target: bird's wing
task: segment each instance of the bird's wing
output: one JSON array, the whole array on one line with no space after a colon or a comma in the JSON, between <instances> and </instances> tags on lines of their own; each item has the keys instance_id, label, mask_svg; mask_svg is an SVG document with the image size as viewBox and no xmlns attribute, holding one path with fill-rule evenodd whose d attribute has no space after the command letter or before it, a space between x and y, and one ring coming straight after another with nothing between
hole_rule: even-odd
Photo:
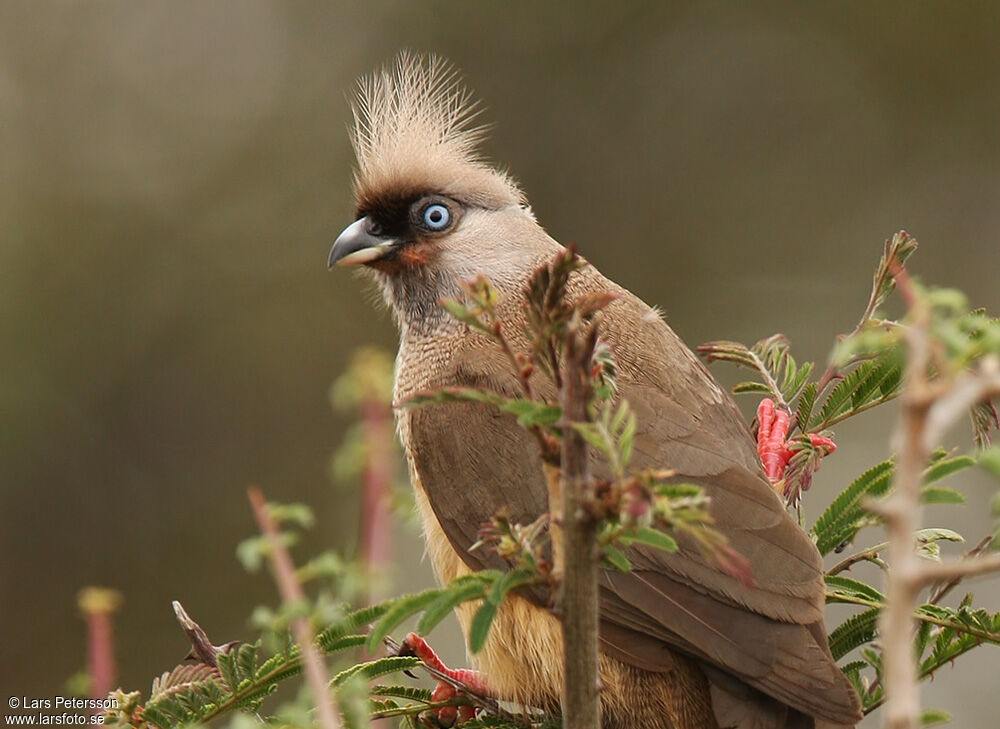
<instances>
[{"instance_id":1,"label":"bird's wing","mask_svg":"<svg viewBox=\"0 0 1000 729\"><path fill-rule=\"evenodd\" d=\"M750 562L753 580L749 585L728 574L683 539L678 553L631 549L632 573L603 573L601 617L608 627L604 639L606 649L631 663L652 669L656 659L638 654L633 633L674 646L801 711L846 724L857 719L857 697L829 654L822 626L823 587L821 558L809 539L793 521L761 472L749 432L734 404L672 331L635 297L618 289L621 296L605 313L605 331L617 359L620 394L632 405L638 420L633 467L675 468L678 480L701 484L712 499L711 513L732 547ZM524 524L548 510L547 496L535 443L513 418L478 404L445 404L410 412L410 454L435 513L451 543L470 567L501 566L496 556L480 549L469 553L480 525L502 509ZM456 354L455 384L516 390L496 358L481 350Z\"/></svg>"}]
</instances>

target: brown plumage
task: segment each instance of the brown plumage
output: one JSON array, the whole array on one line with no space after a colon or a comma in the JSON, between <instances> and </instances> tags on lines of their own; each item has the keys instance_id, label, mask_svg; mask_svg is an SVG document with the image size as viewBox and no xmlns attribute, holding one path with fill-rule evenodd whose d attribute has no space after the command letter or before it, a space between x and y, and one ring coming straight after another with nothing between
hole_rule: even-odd
<instances>
[{"instance_id":1,"label":"brown plumage","mask_svg":"<svg viewBox=\"0 0 1000 729\"><path fill-rule=\"evenodd\" d=\"M631 573L605 572L601 579L602 702L605 726L659 729L767 729L850 726L860 719L858 698L829 653L823 622L822 567L816 548L788 515L763 475L748 428L729 397L653 309L588 265L570 281L573 291L612 291L620 297L606 311L604 334L617 359L619 389L638 415L634 466L675 468L683 479L706 487L718 527L753 567L750 587L727 575L686 544L675 554L635 549ZM513 395L520 391L508 363L492 343L447 317L437 304L442 297L460 295L460 282L482 272L495 286L508 333L520 331L522 290L531 272L562 248L538 225L514 181L475 156L481 130L470 126L470 105L450 70L439 62L406 55L362 85L354 135L358 164L355 182L358 221L344 231L331 252L331 264L366 264L380 286L401 330L394 398L399 402L420 390L455 385L486 387ZM432 563L441 582L482 567L503 565L482 550L468 552L480 524L503 508L524 523L547 511L546 490L534 441L512 419L480 405L454 404L398 412L398 422ZM509 598L499 612L485 649L473 659L502 698L540 707L557 708L562 660L561 637L556 619L528 595ZM474 606L466 605L457 612L466 632ZM555 395L540 375L534 384L541 394Z\"/></svg>"}]
</instances>

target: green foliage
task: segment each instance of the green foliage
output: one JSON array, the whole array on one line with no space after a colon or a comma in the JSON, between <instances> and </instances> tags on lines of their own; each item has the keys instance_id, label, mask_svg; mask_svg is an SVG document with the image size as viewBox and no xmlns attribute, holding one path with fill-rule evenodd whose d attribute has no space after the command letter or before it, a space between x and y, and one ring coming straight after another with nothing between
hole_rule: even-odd
<instances>
[{"instance_id":1,"label":"green foliage","mask_svg":"<svg viewBox=\"0 0 1000 729\"><path fill-rule=\"evenodd\" d=\"M896 397L898 394L902 371L902 353L898 347L877 355L875 359L861 363L835 385L826 397L819 412L806 427L811 431L826 429L846 418Z\"/></svg>"},{"instance_id":2,"label":"green foliage","mask_svg":"<svg viewBox=\"0 0 1000 729\"><path fill-rule=\"evenodd\" d=\"M949 723L951 719L951 715L947 712L934 709L929 709L921 711L920 722L921 727L931 727L938 726Z\"/></svg>"},{"instance_id":3,"label":"green foliage","mask_svg":"<svg viewBox=\"0 0 1000 729\"><path fill-rule=\"evenodd\" d=\"M369 633L365 649L370 653L376 652L389 632L409 617L418 613L438 599L442 590L429 589L417 594L408 595L395 600Z\"/></svg>"},{"instance_id":4,"label":"green foliage","mask_svg":"<svg viewBox=\"0 0 1000 729\"><path fill-rule=\"evenodd\" d=\"M876 623L881 610L877 608L871 608L848 618L829 634L829 646L833 656L837 661L854 650L873 641L876 635ZM849 669L857 669L857 665L852 663L843 667L844 672L849 674Z\"/></svg>"},{"instance_id":5,"label":"green foliage","mask_svg":"<svg viewBox=\"0 0 1000 729\"><path fill-rule=\"evenodd\" d=\"M875 518L862 507L865 499L884 495L888 490L894 466L892 460L886 460L868 469L852 482L845 490L841 492L817 520L809 532L823 556L851 540L862 527L875 522Z\"/></svg>"},{"instance_id":6,"label":"green foliage","mask_svg":"<svg viewBox=\"0 0 1000 729\"><path fill-rule=\"evenodd\" d=\"M256 712L264 698L274 692L280 682L301 671L297 648L283 654L275 654L261 664L257 664L258 644L236 644L218 655L216 667L201 663L180 665L154 679L148 700L142 706L140 693L121 694L129 698L118 709L109 712L107 723L122 726L144 727L150 725L163 729L193 724L207 723L216 717L234 710Z\"/></svg>"},{"instance_id":7,"label":"green foliage","mask_svg":"<svg viewBox=\"0 0 1000 729\"><path fill-rule=\"evenodd\" d=\"M865 610L847 619L830 633L830 649L835 658L840 659L857 650L864 660L846 662L841 668L858 690L866 714L884 703L885 697L882 687L883 669L880 650L877 646L877 622L885 603L884 598L872 588L856 580L834 579L828 576L827 601L866 606ZM915 654L921 679L929 677L968 651L985 643L1000 645L1000 614L973 608L971 595L967 595L957 609L930 603L921 604L913 613L920 626L915 635Z\"/></svg>"},{"instance_id":8,"label":"green foliage","mask_svg":"<svg viewBox=\"0 0 1000 729\"><path fill-rule=\"evenodd\" d=\"M490 390L460 387L449 387L438 389L430 393L414 395L405 402L406 407L418 407L432 404L450 402L474 402L488 404L501 411L515 416L522 427L537 427L557 432L555 427L561 416L561 409L556 405L520 398L509 398Z\"/></svg>"},{"instance_id":9,"label":"green foliage","mask_svg":"<svg viewBox=\"0 0 1000 729\"><path fill-rule=\"evenodd\" d=\"M484 646L497 611L504 598L513 590L519 587L533 583L537 580L537 575L532 571L522 568L508 571L495 580L486 594L482 604L473 617L468 637L469 649L472 653L479 653Z\"/></svg>"},{"instance_id":10,"label":"green foliage","mask_svg":"<svg viewBox=\"0 0 1000 729\"><path fill-rule=\"evenodd\" d=\"M636 418L627 401L621 401L616 408L612 402L598 400L597 412L592 422L573 423L572 427L592 446L596 448L608 461L613 473L620 479L624 476L632 454L637 423Z\"/></svg>"},{"instance_id":11,"label":"green foliage","mask_svg":"<svg viewBox=\"0 0 1000 729\"><path fill-rule=\"evenodd\" d=\"M618 542L624 546L630 546L634 544L641 544L665 551L670 552L676 552L678 548L677 542L667 534L660 530L649 527L638 527L630 532L626 532L618 538Z\"/></svg>"},{"instance_id":12,"label":"green foliage","mask_svg":"<svg viewBox=\"0 0 1000 729\"><path fill-rule=\"evenodd\" d=\"M417 658L412 656L388 656L357 664L339 673L332 679L331 683L334 687L338 687L357 677L367 681L387 675L400 672L415 667L422 662Z\"/></svg>"}]
</instances>

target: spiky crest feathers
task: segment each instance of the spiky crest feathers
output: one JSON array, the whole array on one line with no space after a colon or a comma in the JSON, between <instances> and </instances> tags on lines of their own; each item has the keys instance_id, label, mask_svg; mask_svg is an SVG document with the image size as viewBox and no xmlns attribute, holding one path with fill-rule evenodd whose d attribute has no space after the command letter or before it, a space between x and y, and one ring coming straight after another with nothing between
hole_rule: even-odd
<instances>
[{"instance_id":1,"label":"spiky crest feathers","mask_svg":"<svg viewBox=\"0 0 1000 729\"><path fill-rule=\"evenodd\" d=\"M493 209L524 204L523 194L509 175L490 166L479 154L478 147L489 128L474 123L481 109L463 86L455 69L439 57L403 52L390 64L361 81L354 107L354 123L352 139L357 159L354 183L356 209L360 214L387 198L396 199L434 193L446 195L467 204Z\"/></svg>"}]
</instances>

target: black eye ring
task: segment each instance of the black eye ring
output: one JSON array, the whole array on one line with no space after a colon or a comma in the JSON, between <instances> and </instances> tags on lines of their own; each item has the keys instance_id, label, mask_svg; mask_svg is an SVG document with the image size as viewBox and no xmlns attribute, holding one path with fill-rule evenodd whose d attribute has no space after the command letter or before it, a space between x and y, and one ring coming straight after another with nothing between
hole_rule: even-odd
<instances>
[{"instance_id":1,"label":"black eye ring","mask_svg":"<svg viewBox=\"0 0 1000 729\"><path fill-rule=\"evenodd\" d=\"M421 215L421 219L423 224L427 229L435 232L439 232L448 228L451 224L453 216L450 209L445 205L441 203L431 203L424 208Z\"/></svg>"}]
</instances>

